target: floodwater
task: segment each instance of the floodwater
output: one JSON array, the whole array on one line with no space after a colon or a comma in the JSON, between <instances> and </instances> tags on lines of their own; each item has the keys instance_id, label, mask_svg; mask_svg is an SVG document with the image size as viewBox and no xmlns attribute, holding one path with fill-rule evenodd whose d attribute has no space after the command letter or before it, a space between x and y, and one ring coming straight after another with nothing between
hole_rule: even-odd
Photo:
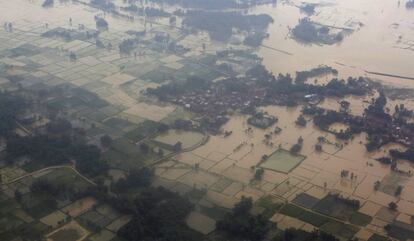
<instances>
[{"instance_id":1,"label":"floodwater","mask_svg":"<svg viewBox=\"0 0 414 241\"><path fill-rule=\"evenodd\" d=\"M182 143L182 148L185 149L189 148L198 144L200 144L203 139L204 135L198 132L189 131L173 130L169 130L169 131L154 138L155 141L167 144L168 145L174 146L178 141Z\"/></svg>"},{"instance_id":2,"label":"floodwater","mask_svg":"<svg viewBox=\"0 0 414 241\"><path fill-rule=\"evenodd\" d=\"M258 7L251 12L256 13L266 13L274 17L274 22L269 28L269 38L264 41L264 45L290 53L289 55L265 48L261 48L259 52L267 68L274 73L293 73L297 71L310 69L322 64L331 66L339 70L339 77L345 78L349 76L367 76L393 85L414 87L414 81L366 74L365 71L378 72L409 77L414 77L414 70L413 66L414 54L413 46L414 42L414 11L406 9L404 0L399 5L397 0L390 1L386 0L353 0L299 1L295 0L288 3L282 1L275 6L271 5ZM356 30L344 39L341 43L332 45L303 44L292 39L289 35L289 28L293 28L297 24L299 19L305 17L298 8L301 2L319 2L322 6L316 8L316 13L310 20L323 24L338 27L349 27ZM363 23L362 28L355 23ZM412 49L404 49L410 46Z\"/></svg>"},{"instance_id":3,"label":"floodwater","mask_svg":"<svg viewBox=\"0 0 414 241\"><path fill-rule=\"evenodd\" d=\"M364 71L378 72L409 77L414 77L413 61L414 57L414 11L405 9L405 2L382 0L323 0L319 1L313 0L302 1L295 0L291 1L281 1L276 5L265 5L251 9L251 13L265 13L271 15L275 22L268 28L269 38L264 41L263 45L290 53L290 55L263 47L259 49L259 54L267 68L274 73L289 73L293 74L297 71L310 69L323 64L331 66L339 70L339 77L344 78L351 76L367 76L393 85L414 87L414 81L405 79L368 74ZM69 19L72 18L72 25L75 29L80 23L91 28L95 28L94 15L103 15L104 12L78 4L56 2L54 7L45 9L41 7L42 0L16 0L12 1L0 0L0 23L11 22L18 26L30 22L38 24L48 24L50 28L58 26L69 26ZM351 28L356 30L340 43L332 45L305 44L295 41L289 34L289 30L295 26L300 18L307 17L297 8L302 2L316 2L320 4L316 9L316 13L310 17L313 21L330 26ZM135 16L138 21L130 21L119 17L106 16L110 24L109 28L120 32L133 29L138 31L143 29L142 20ZM156 19L155 21L164 25L169 20ZM322 83L325 78L321 78Z\"/></svg>"},{"instance_id":4,"label":"floodwater","mask_svg":"<svg viewBox=\"0 0 414 241\"><path fill-rule=\"evenodd\" d=\"M268 193L278 191L278 185L289 179L290 183L296 183L316 189L326 185L329 189L339 190L350 196L367 200L386 206L390 200L397 201L393 196L374 191L373 186L376 181L381 180L390 173L389 166L383 165L373 159L385 155L389 149L402 147L392 144L388 145L373 153L365 153L366 134L360 134L350 141L339 141L331 134L319 131L309 119L307 127L297 127L294 122L300 114L300 108L290 108L272 106L261 109L278 117L279 121L276 125L264 130L256 128L249 129L246 116L234 115L222 129L233 133L229 136L212 136L206 144L188 153L184 153L176 157L178 161L190 164L200 163L200 169L224 176L237 182L248 184L254 174L251 167L257 165L264 154L269 155L280 147L288 149L297 142L299 137L305 139L300 153L308 157L289 174L266 171L263 178L264 183L260 190ZM295 5L300 5L299 0L288 3L281 2L275 6L271 5L258 7L251 12L256 13L267 13L273 16L275 23L269 27L269 36L264 45L290 53L288 54L265 48L259 49L259 55L263 57L264 64L274 73L293 73L297 71L310 69L322 64L329 65L340 70L340 77L367 75L365 71L380 72L397 75L414 77L414 51L406 49L414 39L414 12L405 9L403 0L398 8L398 1L382 0L348 0L324 1L323 6L317 8L317 12L311 19L324 24L339 27L355 27L355 32L344 39L342 43L333 45L305 45L297 42L288 36L288 27L293 28L303 16ZM80 4L60 4L57 0L54 8L46 9L41 7L42 0L0 0L0 23L12 22L16 28L36 35L45 31L45 24L49 23L49 29L59 26L69 26L69 18L73 20L72 24L75 29L80 23L89 28L95 29L94 17L102 12ZM133 22L118 18L107 16L110 33L120 39L125 35L124 31L132 29L139 31L143 26L141 21ZM411 177L398 201L405 214L414 215L413 201L414 195L414 178ZM352 115L361 115L370 100L370 96L365 98L347 97ZM201 136L192 134L188 136L177 133L169 133L163 141L173 143L178 138L183 138L183 146L189 146L200 140ZM414 81L368 75L393 85L414 87ZM338 99L329 98L320 105L324 107L339 110ZM341 179L340 174L343 169L352 172L358 177L354 181ZM323 152L315 152L315 146L320 135L329 140L323 144ZM145 108L132 108L136 101L132 99L126 114L142 113ZM90 200L78 207L70 207L76 213L95 202ZM178 169L168 175L178 178L190 170ZM405 169L414 167L401 159L400 165ZM117 95L123 93L120 89L115 96L124 104L129 101ZM283 130L277 134L273 131L276 126ZM390 110L398 102L389 101ZM272 132L268 141L264 137ZM356 23L362 23L363 27L357 27ZM413 102L408 102L406 106L412 106ZM153 119L160 119L157 114ZM114 176L120 174L113 171ZM235 191L231 196L237 196Z\"/></svg>"}]
</instances>

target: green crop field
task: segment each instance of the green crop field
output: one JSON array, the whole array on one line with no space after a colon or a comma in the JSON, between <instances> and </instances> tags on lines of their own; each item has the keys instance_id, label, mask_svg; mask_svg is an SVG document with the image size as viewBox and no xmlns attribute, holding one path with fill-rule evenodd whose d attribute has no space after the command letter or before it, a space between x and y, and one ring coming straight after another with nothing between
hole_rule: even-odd
<instances>
[{"instance_id":1,"label":"green crop field","mask_svg":"<svg viewBox=\"0 0 414 241\"><path fill-rule=\"evenodd\" d=\"M283 149L279 149L272 153L266 161L260 165L263 168L275 171L284 173L288 173L291 171L301 163L306 157L302 155L294 155L289 152L289 151Z\"/></svg>"}]
</instances>

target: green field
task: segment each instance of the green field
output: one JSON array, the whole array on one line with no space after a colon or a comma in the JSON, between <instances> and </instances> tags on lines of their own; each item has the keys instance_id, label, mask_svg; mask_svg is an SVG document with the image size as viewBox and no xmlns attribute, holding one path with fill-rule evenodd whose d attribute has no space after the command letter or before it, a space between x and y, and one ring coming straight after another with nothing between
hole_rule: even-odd
<instances>
[{"instance_id":1,"label":"green field","mask_svg":"<svg viewBox=\"0 0 414 241\"><path fill-rule=\"evenodd\" d=\"M359 229L353 226L332 220L322 226L321 229L322 230L326 232L330 233L336 236L342 237L343 239L348 240L352 238L359 230Z\"/></svg>"},{"instance_id":2,"label":"green field","mask_svg":"<svg viewBox=\"0 0 414 241\"><path fill-rule=\"evenodd\" d=\"M77 230L73 229L62 229L50 236L51 241L52 240L61 241L75 241L79 239L81 237Z\"/></svg>"},{"instance_id":3,"label":"green field","mask_svg":"<svg viewBox=\"0 0 414 241\"><path fill-rule=\"evenodd\" d=\"M160 123L153 121L147 120L143 122L138 126L138 127L131 131L126 134L126 137L130 139L135 142L137 142L141 140L150 135L152 135L157 132L161 125Z\"/></svg>"},{"instance_id":4,"label":"green field","mask_svg":"<svg viewBox=\"0 0 414 241\"><path fill-rule=\"evenodd\" d=\"M281 202L277 202L270 196L264 196L258 200L256 204L260 207L264 208L264 212L261 214L263 215L267 218L271 218L281 207L283 205Z\"/></svg>"},{"instance_id":5,"label":"green field","mask_svg":"<svg viewBox=\"0 0 414 241\"><path fill-rule=\"evenodd\" d=\"M349 221L354 215L356 215L358 208L353 206L347 205L346 203L342 202L336 200L334 196L330 195L327 195L326 197L321 200L315 205L314 210L323 214L337 218L345 221ZM361 222L365 223L363 220ZM362 213L361 216L363 215ZM364 218L365 220L365 215Z\"/></svg>"},{"instance_id":6,"label":"green field","mask_svg":"<svg viewBox=\"0 0 414 241\"><path fill-rule=\"evenodd\" d=\"M310 211L308 211L300 207L296 206L292 204L285 204L287 205L283 206L279 213L281 213L288 216L293 217L313 225L317 227L320 227L325 224L329 222L331 219L327 217L321 215Z\"/></svg>"},{"instance_id":7,"label":"green field","mask_svg":"<svg viewBox=\"0 0 414 241\"><path fill-rule=\"evenodd\" d=\"M312 208L316 205L319 200L319 199L316 198L305 193L301 193L293 200L293 204L294 203L303 207L311 209Z\"/></svg>"},{"instance_id":8,"label":"green field","mask_svg":"<svg viewBox=\"0 0 414 241\"><path fill-rule=\"evenodd\" d=\"M294 155L289 152L289 151L282 149L278 149L268 157L268 158L265 162L260 165L263 168L275 171L284 173L288 173L291 171L301 163L306 157L302 155Z\"/></svg>"}]
</instances>

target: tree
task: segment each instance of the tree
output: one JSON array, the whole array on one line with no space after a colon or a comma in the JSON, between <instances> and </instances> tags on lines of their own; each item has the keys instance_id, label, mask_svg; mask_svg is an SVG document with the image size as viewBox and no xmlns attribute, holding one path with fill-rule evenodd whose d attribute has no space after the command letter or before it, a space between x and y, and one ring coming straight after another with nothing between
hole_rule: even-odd
<instances>
[{"instance_id":1,"label":"tree","mask_svg":"<svg viewBox=\"0 0 414 241\"><path fill-rule=\"evenodd\" d=\"M117 181L113 186L114 193L115 192L121 193L126 191L131 188L144 187L148 187L151 183L153 179L154 175L154 171L152 169L146 168L143 168L139 169L135 169L131 170L126 178L122 178Z\"/></svg>"},{"instance_id":2,"label":"tree","mask_svg":"<svg viewBox=\"0 0 414 241\"><path fill-rule=\"evenodd\" d=\"M263 239L270 228L270 224L266 218L262 215L254 216L250 213L251 209L253 206L253 202L251 198L242 197L241 201L235 205L231 213L226 214L225 217L217 222L217 226L218 230L223 231L229 236L239 238L243 240L258 241Z\"/></svg>"},{"instance_id":3,"label":"tree","mask_svg":"<svg viewBox=\"0 0 414 241\"><path fill-rule=\"evenodd\" d=\"M97 147L93 145L78 144L72 146L69 151L69 155L76 161L76 166L79 171L85 174L94 176L96 175L105 174L108 169L108 164L100 158L100 151Z\"/></svg>"},{"instance_id":4,"label":"tree","mask_svg":"<svg viewBox=\"0 0 414 241\"><path fill-rule=\"evenodd\" d=\"M307 122L303 115L300 115L297 119L295 123L298 125L303 127L307 125Z\"/></svg>"},{"instance_id":5,"label":"tree","mask_svg":"<svg viewBox=\"0 0 414 241\"><path fill-rule=\"evenodd\" d=\"M302 145L301 145L297 143L298 144L294 144L291 148L290 151L292 154L296 154L299 153L302 147Z\"/></svg>"},{"instance_id":6,"label":"tree","mask_svg":"<svg viewBox=\"0 0 414 241\"><path fill-rule=\"evenodd\" d=\"M402 192L403 188L403 186L399 185L398 186L395 192L395 196L400 196Z\"/></svg>"},{"instance_id":7,"label":"tree","mask_svg":"<svg viewBox=\"0 0 414 241\"><path fill-rule=\"evenodd\" d=\"M176 152L178 152L182 150L182 144L179 140L173 147L173 150Z\"/></svg>"},{"instance_id":8,"label":"tree","mask_svg":"<svg viewBox=\"0 0 414 241\"><path fill-rule=\"evenodd\" d=\"M340 102L341 110L343 112L348 112L350 106L350 102L343 100Z\"/></svg>"},{"instance_id":9,"label":"tree","mask_svg":"<svg viewBox=\"0 0 414 241\"><path fill-rule=\"evenodd\" d=\"M102 147L107 148L108 148L112 145L113 141L113 139L108 135L107 134L103 135L100 139L100 142L102 146Z\"/></svg>"},{"instance_id":10,"label":"tree","mask_svg":"<svg viewBox=\"0 0 414 241\"><path fill-rule=\"evenodd\" d=\"M304 139L303 138L301 135L298 139L298 143L297 141L298 144L303 144Z\"/></svg>"},{"instance_id":11,"label":"tree","mask_svg":"<svg viewBox=\"0 0 414 241\"><path fill-rule=\"evenodd\" d=\"M374 184L374 190L377 191L379 190L381 183L380 181L376 181Z\"/></svg>"},{"instance_id":12,"label":"tree","mask_svg":"<svg viewBox=\"0 0 414 241\"><path fill-rule=\"evenodd\" d=\"M119 205L127 204L129 211L133 216L132 220L122 227L119 230L117 234L124 239L131 241L137 241L146 240L150 241L157 240L164 241L171 240L196 241L204 239L200 234L194 232L188 228L185 222L186 218L193 208L192 204L185 198L162 188L147 188L140 193L130 204L128 201L115 201Z\"/></svg>"},{"instance_id":13,"label":"tree","mask_svg":"<svg viewBox=\"0 0 414 241\"><path fill-rule=\"evenodd\" d=\"M22 98L8 93L2 92L0 92L0 136L7 136L14 131L14 129L16 126L16 121L15 121L18 114L23 108L27 106L27 105L26 101Z\"/></svg>"},{"instance_id":14,"label":"tree","mask_svg":"<svg viewBox=\"0 0 414 241\"><path fill-rule=\"evenodd\" d=\"M148 154L150 149L151 148L147 145L149 144L143 143L140 144L140 149L144 154Z\"/></svg>"},{"instance_id":15,"label":"tree","mask_svg":"<svg viewBox=\"0 0 414 241\"><path fill-rule=\"evenodd\" d=\"M14 193L14 194L16 201L21 202L22 198L22 194L17 188Z\"/></svg>"},{"instance_id":16,"label":"tree","mask_svg":"<svg viewBox=\"0 0 414 241\"><path fill-rule=\"evenodd\" d=\"M390 202L388 205L389 209L393 211L396 211L398 207L398 205L394 202Z\"/></svg>"},{"instance_id":17,"label":"tree","mask_svg":"<svg viewBox=\"0 0 414 241\"><path fill-rule=\"evenodd\" d=\"M318 144L315 145L315 149L317 152L321 152L323 148L322 149L322 145L318 143Z\"/></svg>"},{"instance_id":18,"label":"tree","mask_svg":"<svg viewBox=\"0 0 414 241\"><path fill-rule=\"evenodd\" d=\"M77 56L74 52L70 52L69 57L70 61L75 62L77 60Z\"/></svg>"},{"instance_id":19,"label":"tree","mask_svg":"<svg viewBox=\"0 0 414 241\"><path fill-rule=\"evenodd\" d=\"M55 120L48 123L46 127L47 127L47 131L52 134L61 134L66 133L72 129L72 125L68 120L59 118L61 119L59 119Z\"/></svg>"},{"instance_id":20,"label":"tree","mask_svg":"<svg viewBox=\"0 0 414 241\"><path fill-rule=\"evenodd\" d=\"M47 8L48 7L52 7L54 4L54 0L45 0L42 5L42 7Z\"/></svg>"},{"instance_id":21,"label":"tree","mask_svg":"<svg viewBox=\"0 0 414 241\"><path fill-rule=\"evenodd\" d=\"M258 181L262 180L264 172L264 169L262 168L257 168L255 172L254 179L254 180Z\"/></svg>"},{"instance_id":22,"label":"tree","mask_svg":"<svg viewBox=\"0 0 414 241\"><path fill-rule=\"evenodd\" d=\"M96 23L96 28L99 29L103 30L107 30L109 26L108 22L104 19L100 17L96 17L95 19Z\"/></svg>"}]
</instances>

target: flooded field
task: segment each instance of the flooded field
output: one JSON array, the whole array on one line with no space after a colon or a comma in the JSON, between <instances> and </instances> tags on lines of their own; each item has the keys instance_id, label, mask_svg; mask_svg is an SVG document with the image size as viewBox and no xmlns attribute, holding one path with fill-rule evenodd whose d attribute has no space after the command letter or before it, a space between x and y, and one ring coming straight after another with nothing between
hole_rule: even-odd
<instances>
[{"instance_id":1,"label":"flooded field","mask_svg":"<svg viewBox=\"0 0 414 241\"><path fill-rule=\"evenodd\" d=\"M391 142L370 153L366 152L367 134L361 133L346 141L338 139L333 134L346 131L349 125L337 122L331 124L326 132L315 126L310 116L304 116L306 124L298 125L297 120L302 114L302 106L293 107L271 106L261 107L257 110L277 118L277 122L267 128L257 128L248 124L248 116L235 110L229 111L229 121L214 135L193 131L170 130L161 132L165 124L174 124L178 120L195 120L196 114L190 112L192 106L184 101L181 107L159 101L147 95L148 88L154 88L170 82L184 83L189 78L195 77L217 82L229 76L245 75L248 68L262 60L267 69L275 73L294 73L324 65L338 69L340 78L364 76L398 87L414 87L414 80L399 77L414 77L413 61L414 57L414 11L410 11L397 1L373 0L331 0L317 1L316 12L308 17L316 24L350 32L338 44L303 43L294 39L291 31L305 15L299 8L301 1L280 1L274 5L264 5L250 9L250 13L268 13L275 20L268 30L269 36L260 48L252 48L236 42L222 43L213 42L205 32L190 33L169 25L168 19L152 19L144 21L142 16L116 17L81 3L58 1L53 8L41 8L42 0L0 0L0 23L13 22L13 32L0 28L0 66L8 77L19 80L20 87L41 90L47 87L62 87L65 95L46 104L68 109L63 115L82 128L89 143L100 143L101 137L108 133L114 140L103 154L110 167L109 176L115 181L126 177L130 168L154 166L157 180L153 186L163 186L177 193L184 194L201 190L205 196L197 203L206 210L193 211L187 220L189 226L201 233L208 234L214 231L218 214L213 212L216 207L230 209L245 195L256 201L268 196L284 204L292 202L310 206L326 199L329 193L339 193L345 197L361 201L360 209L349 211L343 223L332 226L304 221L308 216L292 217L285 213L278 213L270 219L281 224L279 229L298 228L311 231L315 228L350 231L341 237L345 239L355 235L365 241L375 233L385 235L384 225L397 220L408 224L414 213L414 164L404 159L397 159L397 164L410 174L396 174L387 166L376 160L388 155L390 150L407 150L404 145ZM106 229L92 235L89 240L111 240L119 229L131 220L132 216L119 214L108 206L93 207L98 203L95 198L87 197L66 205L40 219L43 224L56 227L69 216L77 219L47 235L49 240L59 240L63 235L77 241L90 234L77 221L96 221L97 225ZM363 97L326 98L317 103L318 107L362 116L378 93L371 93ZM96 28L95 16L105 17L110 27L99 34L99 39L83 39L79 36L92 33ZM217 64L232 64L232 75L208 63L216 57L216 51L239 51L228 55L231 60L222 57ZM122 43L144 29L146 35L140 38L133 52L124 55L120 51ZM26 174L26 169L6 167L0 170L3 180L9 181ZM176 45L189 49L183 54L168 50L164 43L155 41L159 36L174 39ZM414 109L414 101L390 98L386 106L387 113L394 113L395 106L402 103L409 109ZM61 27L78 37L70 40L44 34ZM0 90L15 90L14 82L0 76ZM5 187L8 197L12 197L20 184L29 193L28 187L17 182ZM362 230L354 230L348 223L361 217L366 221ZM388 211L389 202L395 202L399 207L391 220ZM318 76L318 84L326 84L334 75ZM60 172L46 170L44 177L65 176ZM301 147L294 156L289 150L299 143ZM266 169L258 181L256 176L258 167ZM181 146L176 156L171 150L178 142ZM397 186L404 186L402 195L395 195ZM21 220L30 220L24 213L20 212ZM126 1L115 1L122 6ZM256 53L263 59L253 58ZM69 177L61 181L70 182ZM349 105L346 109L343 100ZM384 76L377 73L395 76Z\"/></svg>"},{"instance_id":2,"label":"flooded field","mask_svg":"<svg viewBox=\"0 0 414 241\"><path fill-rule=\"evenodd\" d=\"M414 37L414 24L412 20L414 12L405 8L405 1L382 1L370 0L366 1L350 0L327 0L325 1L305 1L306 2L317 2L316 13L309 18L324 25L333 26L340 28L351 28L355 31L350 35L345 37L341 43L330 45L306 44L300 43L292 39L289 32L298 22L300 18L306 17L298 7L303 1L283 1L275 6L269 6L259 7L252 11L258 13L267 13L275 19L274 24L269 27L269 38L262 44L278 50L262 47L260 53L266 66L275 73L293 73L297 71L310 69L324 63L339 70L339 76L343 78L350 76L367 76L374 79L379 79L389 84L414 87L414 82L408 79L392 78L369 74L365 71L385 73L409 77L413 77L414 73L410 65L414 55L413 45ZM355 27L355 23L361 23L360 27ZM277 49L289 53L289 54L282 53Z\"/></svg>"},{"instance_id":3,"label":"flooded field","mask_svg":"<svg viewBox=\"0 0 414 241\"><path fill-rule=\"evenodd\" d=\"M177 142L181 142L183 150L200 144L204 138L204 135L201 133L190 131L173 130L169 130L169 131L165 133L160 135L153 139L154 141L162 143L170 146L174 146Z\"/></svg>"}]
</instances>

